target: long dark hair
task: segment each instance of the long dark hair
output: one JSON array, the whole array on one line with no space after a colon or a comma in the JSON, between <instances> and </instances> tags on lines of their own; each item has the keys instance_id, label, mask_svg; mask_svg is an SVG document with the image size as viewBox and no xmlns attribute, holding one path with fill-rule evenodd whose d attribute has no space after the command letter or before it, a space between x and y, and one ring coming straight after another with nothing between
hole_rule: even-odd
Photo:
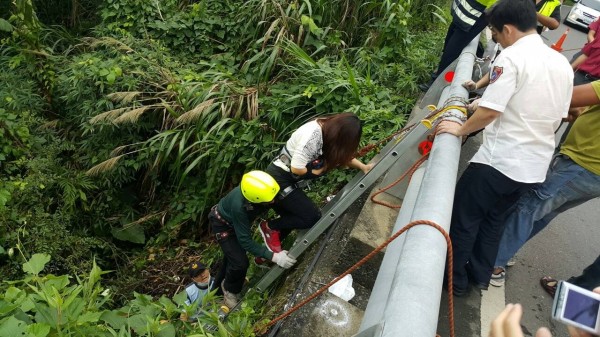
<instances>
[{"instance_id":1,"label":"long dark hair","mask_svg":"<svg viewBox=\"0 0 600 337\"><path fill-rule=\"evenodd\" d=\"M355 156L358 148L362 132L362 127L360 119L354 113L343 113L317 119L322 128L323 138L323 156L328 169L331 169L348 164Z\"/></svg>"}]
</instances>

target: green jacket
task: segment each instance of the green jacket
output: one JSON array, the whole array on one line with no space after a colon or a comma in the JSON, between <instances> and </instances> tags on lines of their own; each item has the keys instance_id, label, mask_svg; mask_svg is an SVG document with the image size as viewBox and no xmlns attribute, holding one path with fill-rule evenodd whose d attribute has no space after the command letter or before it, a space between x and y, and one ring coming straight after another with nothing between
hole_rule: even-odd
<instances>
[{"instance_id":1,"label":"green jacket","mask_svg":"<svg viewBox=\"0 0 600 337\"><path fill-rule=\"evenodd\" d=\"M267 209L264 205L252 204L243 197L239 186L237 186L218 202L217 210L222 217L232 226L235 232L237 240L243 249L249 252L253 255L263 257L272 260L273 254L264 245L260 245L252 239L252 234L251 225L254 220Z\"/></svg>"}]
</instances>

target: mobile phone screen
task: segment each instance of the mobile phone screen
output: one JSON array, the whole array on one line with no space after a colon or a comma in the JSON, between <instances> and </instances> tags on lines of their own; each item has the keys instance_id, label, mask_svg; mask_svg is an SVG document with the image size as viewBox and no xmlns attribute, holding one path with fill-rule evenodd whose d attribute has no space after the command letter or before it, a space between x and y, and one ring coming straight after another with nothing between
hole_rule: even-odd
<instances>
[{"instance_id":1,"label":"mobile phone screen","mask_svg":"<svg viewBox=\"0 0 600 337\"><path fill-rule=\"evenodd\" d=\"M563 318L564 318L583 325L591 329L595 329L597 324L598 312L600 308L600 301L582 294L575 290L569 288L565 297L565 302Z\"/></svg>"}]
</instances>

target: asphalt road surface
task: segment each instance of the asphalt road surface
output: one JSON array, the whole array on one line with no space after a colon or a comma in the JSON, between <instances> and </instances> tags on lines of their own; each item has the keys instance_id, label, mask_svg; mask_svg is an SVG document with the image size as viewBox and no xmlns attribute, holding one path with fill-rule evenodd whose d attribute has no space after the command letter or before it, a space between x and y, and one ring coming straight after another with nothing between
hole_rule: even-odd
<instances>
[{"instance_id":1,"label":"asphalt road surface","mask_svg":"<svg viewBox=\"0 0 600 337\"><path fill-rule=\"evenodd\" d=\"M552 276L559 279L566 279L572 276L580 275L583 269L595 260L600 253L600 199L597 198L561 214L543 231L531 241L526 244L516 256L517 265L508 268L506 284L501 288L491 287L486 291L473 291L467 298L455 298L454 304L455 328L455 336L488 336L490 322L503 309L506 303L522 303L524 310L522 325L525 336L534 336L538 327L546 326L553 332L553 336L568 336L566 327L550 318L552 299L540 286L539 281L542 276ZM586 32L571 27L563 46L563 54L569 60L582 47L586 40ZM438 330L441 336L449 336L448 323L447 295L443 293ZM545 43L549 45L555 43L568 27L561 23L560 27L553 31L548 31L541 33ZM467 143L463 148L461 160L463 167L479 145L476 140ZM565 18L571 7L563 6L561 17Z\"/></svg>"}]
</instances>

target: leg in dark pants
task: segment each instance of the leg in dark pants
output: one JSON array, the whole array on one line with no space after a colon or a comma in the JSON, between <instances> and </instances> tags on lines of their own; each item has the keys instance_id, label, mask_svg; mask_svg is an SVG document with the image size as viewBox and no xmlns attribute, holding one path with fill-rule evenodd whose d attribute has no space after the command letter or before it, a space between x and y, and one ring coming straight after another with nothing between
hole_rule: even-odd
<instances>
[{"instance_id":1,"label":"leg in dark pants","mask_svg":"<svg viewBox=\"0 0 600 337\"><path fill-rule=\"evenodd\" d=\"M306 229L310 228L319 220L321 215L320 211L307 195L299 188L297 188L284 198L276 203L273 208L281 217L270 221L269 222L269 228L277 230Z\"/></svg>"},{"instance_id":2,"label":"leg in dark pants","mask_svg":"<svg viewBox=\"0 0 600 337\"><path fill-rule=\"evenodd\" d=\"M476 163L470 163L458 182L455 194L450 233L454 253L453 282L456 289L462 290L467 289L468 284L467 263L471 261L470 269L475 282L487 284L492 271L499 243L502 233L506 211L516 199L515 194L522 188L529 185L514 181L490 166ZM483 275L489 270L487 278Z\"/></svg>"},{"instance_id":3,"label":"leg in dark pants","mask_svg":"<svg viewBox=\"0 0 600 337\"><path fill-rule=\"evenodd\" d=\"M582 275L575 277L570 277L567 281L583 288L590 290L592 290L600 285L600 255L596 260L583 271Z\"/></svg>"},{"instance_id":4,"label":"leg in dark pants","mask_svg":"<svg viewBox=\"0 0 600 337\"><path fill-rule=\"evenodd\" d=\"M241 292L249 266L249 262L246 253L237 240L235 236L230 236L218 242L224 254L224 260L216 279L217 284L220 285L220 283L224 278L224 286L226 290L237 295Z\"/></svg>"},{"instance_id":5,"label":"leg in dark pants","mask_svg":"<svg viewBox=\"0 0 600 337\"><path fill-rule=\"evenodd\" d=\"M459 56L462 51L486 26L487 22L484 15L481 15L481 17L475 21L474 25L467 31L462 31L453 21L450 25L445 40L443 52L436 73L437 76L442 72Z\"/></svg>"}]
</instances>

